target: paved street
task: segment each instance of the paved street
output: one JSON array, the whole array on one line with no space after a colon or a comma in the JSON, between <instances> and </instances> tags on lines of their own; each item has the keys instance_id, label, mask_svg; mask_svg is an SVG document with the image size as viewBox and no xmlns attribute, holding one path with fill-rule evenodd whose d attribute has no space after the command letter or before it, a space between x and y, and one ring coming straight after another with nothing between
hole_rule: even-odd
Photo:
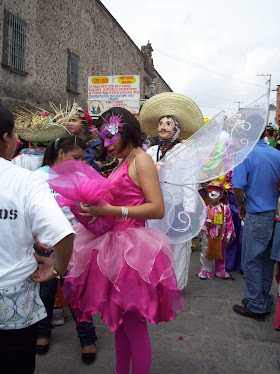
<instances>
[{"instance_id":1,"label":"paved street","mask_svg":"<svg viewBox=\"0 0 280 374\"><path fill-rule=\"evenodd\" d=\"M243 297L244 276L238 272L230 272L234 279L225 281L220 279L202 281L195 276L199 266L199 248L195 248L192 254L189 282L188 287L184 290L185 302L185 309L183 313L179 312L176 320L169 323L163 323L158 326L149 325L152 348L152 362L150 374L275 374L280 372L280 332L273 329L274 310L266 319L264 323L240 316L233 312L232 305L236 303L240 304ZM67 308L65 312L66 319L64 325L54 328L48 355L37 358L36 374L113 374L115 366L114 343L114 336L98 316L94 317L98 334L96 362L89 366L83 364L80 357L81 351L75 329L75 325ZM277 292L277 286L275 281L272 292L276 298Z\"/></svg>"}]
</instances>

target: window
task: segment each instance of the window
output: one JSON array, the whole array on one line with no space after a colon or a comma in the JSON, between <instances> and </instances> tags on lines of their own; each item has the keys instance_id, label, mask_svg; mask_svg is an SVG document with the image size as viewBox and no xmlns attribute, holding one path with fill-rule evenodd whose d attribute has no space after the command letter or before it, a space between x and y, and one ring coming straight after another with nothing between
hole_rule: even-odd
<instances>
[{"instance_id":1,"label":"window","mask_svg":"<svg viewBox=\"0 0 280 374\"><path fill-rule=\"evenodd\" d=\"M72 50L67 50L68 54L68 61L67 82L67 90L74 93L79 93L79 82L80 62L80 57L72 52Z\"/></svg>"},{"instance_id":2,"label":"window","mask_svg":"<svg viewBox=\"0 0 280 374\"><path fill-rule=\"evenodd\" d=\"M11 10L4 9L4 27L3 50L3 56L2 65L6 68L15 72L22 74L27 74L25 70L26 66L26 50L27 28L28 22L21 19L14 15Z\"/></svg>"}]
</instances>

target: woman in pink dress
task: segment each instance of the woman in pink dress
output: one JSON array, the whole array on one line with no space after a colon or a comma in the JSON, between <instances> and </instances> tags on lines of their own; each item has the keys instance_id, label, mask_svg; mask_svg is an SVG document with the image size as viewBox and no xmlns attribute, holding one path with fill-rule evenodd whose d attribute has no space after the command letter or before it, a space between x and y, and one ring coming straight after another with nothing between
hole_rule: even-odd
<instances>
[{"instance_id":1,"label":"woman in pink dress","mask_svg":"<svg viewBox=\"0 0 280 374\"><path fill-rule=\"evenodd\" d=\"M115 334L116 354L116 374L128 374L131 362L133 374L148 374L151 361L151 349L146 319L151 323L168 322L176 317L176 310L183 310L183 293L178 289L173 267L174 262L173 253L167 238L160 232L145 226L145 219L161 219L164 214L164 203L156 169L150 156L141 150L141 132L139 124L132 114L122 108L111 108L100 119L102 123L100 135L109 154L122 160L109 177L108 188L104 187L102 202L94 205L88 200L81 200L82 218L90 220L87 226L80 225L69 269L70 274L65 280L63 290L66 298L80 321L89 320L93 314L100 313L105 322ZM107 226L106 232L88 229L102 220ZM88 191L90 182L94 185L93 195L98 195L99 177L94 182L92 178L86 187ZM82 191L84 187L80 186L74 190Z\"/></svg>"}]
</instances>

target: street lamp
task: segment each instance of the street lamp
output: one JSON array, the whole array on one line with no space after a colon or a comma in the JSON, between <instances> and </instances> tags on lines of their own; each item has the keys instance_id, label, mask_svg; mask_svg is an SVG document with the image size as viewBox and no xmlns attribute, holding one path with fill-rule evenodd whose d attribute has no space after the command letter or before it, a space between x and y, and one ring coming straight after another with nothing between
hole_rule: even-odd
<instances>
[{"instance_id":1,"label":"street lamp","mask_svg":"<svg viewBox=\"0 0 280 374\"><path fill-rule=\"evenodd\" d=\"M154 82L151 82L149 86L150 93L150 97L154 96L155 92L156 86Z\"/></svg>"}]
</instances>

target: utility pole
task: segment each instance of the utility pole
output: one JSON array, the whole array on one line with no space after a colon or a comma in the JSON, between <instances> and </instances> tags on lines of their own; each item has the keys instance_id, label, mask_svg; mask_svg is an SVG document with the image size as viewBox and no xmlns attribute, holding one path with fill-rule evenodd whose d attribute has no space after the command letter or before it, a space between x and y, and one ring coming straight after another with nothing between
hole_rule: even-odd
<instances>
[{"instance_id":1,"label":"utility pole","mask_svg":"<svg viewBox=\"0 0 280 374\"><path fill-rule=\"evenodd\" d=\"M238 103L238 111L240 111L240 104L245 102L236 101L238 102L234 102L237 103Z\"/></svg>"},{"instance_id":2,"label":"utility pole","mask_svg":"<svg viewBox=\"0 0 280 374\"><path fill-rule=\"evenodd\" d=\"M268 84L268 102L270 106L270 98L271 82L271 74L267 74L269 73L265 74L257 74L257 76L261 76L265 77L266 81L266 84ZM268 125L268 122L269 112L268 110L268 114L266 126Z\"/></svg>"},{"instance_id":3,"label":"utility pole","mask_svg":"<svg viewBox=\"0 0 280 374\"><path fill-rule=\"evenodd\" d=\"M266 78L266 84L268 84L269 85L268 90L268 96L270 101L270 97L271 83L271 74L267 74L269 73L265 74L257 74L257 76L262 76Z\"/></svg>"}]
</instances>

